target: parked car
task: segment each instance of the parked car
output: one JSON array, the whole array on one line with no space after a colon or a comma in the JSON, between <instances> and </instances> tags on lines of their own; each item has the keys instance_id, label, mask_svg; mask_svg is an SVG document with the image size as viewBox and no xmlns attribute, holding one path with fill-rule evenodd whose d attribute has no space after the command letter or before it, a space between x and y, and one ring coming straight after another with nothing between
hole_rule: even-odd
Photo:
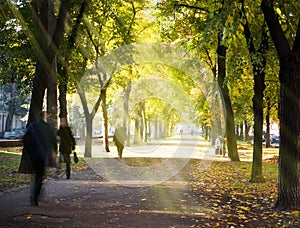
<instances>
[{"instance_id":1,"label":"parked car","mask_svg":"<svg viewBox=\"0 0 300 228\"><path fill-rule=\"evenodd\" d=\"M9 132L4 132L3 138L6 139L19 139L23 137L26 131L26 129L17 129L17 130Z\"/></svg>"},{"instance_id":2,"label":"parked car","mask_svg":"<svg viewBox=\"0 0 300 228\"><path fill-rule=\"evenodd\" d=\"M274 147L278 148L280 143L280 136L274 136L271 140L271 145Z\"/></svg>"}]
</instances>

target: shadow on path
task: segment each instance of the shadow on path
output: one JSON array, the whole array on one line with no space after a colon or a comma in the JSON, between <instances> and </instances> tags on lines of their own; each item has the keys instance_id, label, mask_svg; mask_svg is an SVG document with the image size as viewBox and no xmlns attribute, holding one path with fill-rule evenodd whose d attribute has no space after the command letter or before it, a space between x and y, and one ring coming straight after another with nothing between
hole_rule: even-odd
<instances>
[{"instance_id":1,"label":"shadow on path","mask_svg":"<svg viewBox=\"0 0 300 228\"><path fill-rule=\"evenodd\" d=\"M1 198L0 207L1 212L0 219L1 227L38 227L42 226L57 227L188 227L193 225L197 226L196 214L203 210L198 201L194 202L187 191L189 183L186 182L178 176L174 179L170 180L158 185L152 185L145 187L126 187L120 183L116 184L105 180L96 174L92 169L89 168L73 174L71 180L66 180L62 177L46 181L44 185L44 191L43 196L38 207L29 207L29 186L20 188L8 193L4 193Z\"/></svg>"}]
</instances>

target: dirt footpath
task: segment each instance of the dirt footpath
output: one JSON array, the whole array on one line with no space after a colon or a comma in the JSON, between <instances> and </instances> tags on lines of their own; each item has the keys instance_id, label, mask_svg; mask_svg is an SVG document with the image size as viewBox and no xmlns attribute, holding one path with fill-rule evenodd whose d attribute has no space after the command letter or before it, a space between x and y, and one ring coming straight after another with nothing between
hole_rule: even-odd
<instances>
[{"instance_id":1,"label":"dirt footpath","mask_svg":"<svg viewBox=\"0 0 300 228\"><path fill-rule=\"evenodd\" d=\"M43 196L38 207L29 207L29 186L22 187L10 192L1 195L0 210L0 221L1 227L200 227L205 226L202 221L200 225L195 212L203 211L198 202L193 202L193 198L189 196L187 190L188 183L180 180L167 181L161 184L145 187L126 187L126 186L109 182L96 175L93 170L88 168L88 169L73 174L71 180L67 180L62 176L56 179L47 180L44 185L44 191Z\"/></svg>"}]
</instances>

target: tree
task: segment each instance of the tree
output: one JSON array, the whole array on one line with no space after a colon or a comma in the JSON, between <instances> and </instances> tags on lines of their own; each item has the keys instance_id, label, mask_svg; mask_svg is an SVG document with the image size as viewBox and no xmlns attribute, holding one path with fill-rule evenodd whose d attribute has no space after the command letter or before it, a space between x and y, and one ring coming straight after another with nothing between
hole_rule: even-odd
<instances>
[{"instance_id":1,"label":"tree","mask_svg":"<svg viewBox=\"0 0 300 228\"><path fill-rule=\"evenodd\" d=\"M88 73L79 77L75 80L80 81L85 80L84 77L89 76L97 76L98 81L95 83L98 85L96 102L90 111L85 94L87 91L81 83L78 83L78 92L81 99L86 119L87 129L87 136L86 141L85 156L90 157L91 153L93 118L101 106L104 123L103 136L103 144L105 151L109 152L108 131L108 124L109 120L107 108L107 91L111 81L114 71L107 72L101 71L101 65L104 64L102 57L108 54L108 52L133 41L134 35L134 27L136 24L136 14L143 9L144 0L137 2L132 1L128 2L122 1L90 1L88 9L97 9L89 12L84 19L84 28L80 32L80 39L85 40L85 44L77 43L77 51L84 57L87 64L87 71L93 71L92 74Z\"/></svg>"},{"instance_id":2,"label":"tree","mask_svg":"<svg viewBox=\"0 0 300 228\"><path fill-rule=\"evenodd\" d=\"M29 118L28 123L36 121L40 112L43 108L43 100L47 88L47 110L53 127L56 127L57 103L57 89L56 66L56 58L64 33L64 25L66 20L66 16L71 6L71 0L62 1L59 7L57 18L54 13L55 9L54 0L46 1L47 0L39 1L35 0L30 3L25 2L21 2L17 5L10 2L9 5L11 10L19 21L29 39L31 44L35 51L37 57L35 75L33 82L32 95L29 113ZM18 9L26 8L27 10L22 16Z\"/></svg>"},{"instance_id":3,"label":"tree","mask_svg":"<svg viewBox=\"0 0 300 228\"><path fill-rule=\"evenodd\" d=\"M60 55L57 61L57 66L59 77L58 79L59 83L59 100L60 110L59 117L62 118L67 118L67 101L66 97L68 89L68 86L72 80L70 80L70 71L68 64L70 62L71 56L69 53L74 49L77 40L78 32L80 28L80 23L82 23L84 13L87 5L87 0L83 0L81 4L74 24L69 35L67 40L63 42L62 46L63 46L64 51L60 53Z\"/></svg>"},{"instance_id":4,"label":"tree","mask_svg":"<svg viewBox=\"0 0 300 228\"><path fill-rule=\"evenodd\" d=\"M267 61L268 39L268 35L267 35L264 22L262 23L260 31L261 31L260 43L258 43L256 48L255 41L255 37L251 31L249 22L249 18L246 16L251 13L246 12L246 9L244 0L241 0L241 13L244 23L242 24L244 33L246 39L247 47L249 51L250 60L254 77L254 95L252 99L253 103L254 121L254 136L253 159L251 178L251 182L259 182L263 181L262 170L262 142L263 134L262 136L263 126L263 94L265 87L265 72ZM254 26L257 32L259 26L255 25L254 19L253 21ZM259 21L256 17L256 21L260 22Z\"/></svg>"},{"instance_id":5,"label":"tree","mask_svg":"<svg viewBox=\"0 0 300 228\"><path fill-rule=\"evenodd\" d=\"M236 137L234 129L234 115L228 88L226 83L227 79L226 70L227 63L226 62L227 38L226 27L228 24L227 20L230 8L224 1L217 2L203 1L188 2L170 1L162 1L161 8L164 10L162 14L164 18L170 14L170 15L166 23L169 24L168 28L163 27L163 33L165 37L173 41L180 42L184 45L188 43L187 47L193 51L197 50L199 55L203 61L208 63L216 80L219 84L224 99L226 114L226 131L228 154L231 160L238 161L239 159L236 142ZM216 118L213 114L211 117L212 124L211 122L211 140L213 144L218 134L220 134L219 125L215 120ZM217 50L212 53L211 55L210 50ZM217 63L213 60L216 58L218 59Z\"/></svg>"},{"instance_id":6,"label":"tree","mask_svg":"<svg viewBox=\"0 0 300 228\"><path fill-rule=\"evenodd\" d=\"M34 65L31 63L35 61L35 57L32 53L32 49L30 46L29 40L21 26L20 22L16 20L7 2L1 3L0 17L0 80L3 91L9 96L9 100L5 101L4 106L0 107L2 111L7 111L8 113L5 126L5 131L12 131L12 122L14 114L20 114L25 117L26 110L20 107L28 102L26 99L30 91L30 87L32 83ZM26 9L21 8L23 13Z\"/></svg>"},{"instance_id":7,"label":"tree","mask_svg":"<svg viewBox=\"0 0 300 228\"><path fill-rule=\"evenodd\" d=\"M293 1L289 7L283 8L280 1L275 3L273 0L262 0L261 7L277 52L279 58L280 68L279 76L280 84L280 109L279 113L280 125L279 169L278 196L276 206L277 208L286 209L300 209L300 136L300 107L299 103L300 91L300 34L299 1ZM288 10L282 12L280 10Z\"/></svg>"}]
</instances>

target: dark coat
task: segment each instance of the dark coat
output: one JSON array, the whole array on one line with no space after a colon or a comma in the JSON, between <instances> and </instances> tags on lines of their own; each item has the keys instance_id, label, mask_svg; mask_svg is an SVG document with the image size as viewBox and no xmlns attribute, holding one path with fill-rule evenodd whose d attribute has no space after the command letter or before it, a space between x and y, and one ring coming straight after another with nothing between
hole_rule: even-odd
<instances>
[{"instance_id":1,"label":"dark coat","mask_svg":"<svg viewBox=\"0 0 300 228\"><path fill-rule=\"evenodd\" d=\"M75 149L76 142L71 130L69 126L62 126L64 127L60 127L58 131L58 135L60 138L60 142L59 151L63 154L71 154L72 150L76 150Z\"/></svg>"},{"instance_id":2,"label":"dark coat","mask_svg":"<svg viewBox=\"0 0 300 228\"><path fill-rule=\"evenodd\" d=\"M28 166L28 164L24 164L24 159L27 160L43 160L46 166L52 165L52 159L54 151L57 151L57 146L56 137L54 133L49 124L42 120L36 122L29 126L23 138L23 146L24 144L23 151L19 171L21 172L27 169L21 166ZM26 173L30 173L29 171ZM23 157L23 162L22 160Z\"/></svg>"}]
</instances>

